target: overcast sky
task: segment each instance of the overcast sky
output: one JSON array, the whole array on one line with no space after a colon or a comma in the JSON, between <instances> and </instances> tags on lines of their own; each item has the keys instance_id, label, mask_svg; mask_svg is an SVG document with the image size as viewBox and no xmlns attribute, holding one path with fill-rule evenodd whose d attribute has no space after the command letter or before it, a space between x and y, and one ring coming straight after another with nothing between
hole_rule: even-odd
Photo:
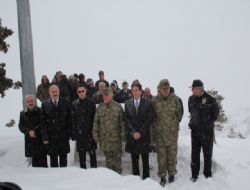
<instances>
[{"instance_id":1,"label":"overcast sky","mask_svg":"<svg viewBox=\"0 0 250 190\"><path fill-rule=\"evenodd\" d=\"M240 107L249 107L250 88L249 90L250 77L249 73L250 63L250 0L245 0L153 0L30 0L31 9L35 64L36 83L39 84L41 76L47 73L50 79L56 71L61 70L67 74L78 73L83 73L97 81L97 72L104 69L106 77L109 81L116 79L120 84L125 78L130 84L133 79L139 78L144 87L149 86L155 94L156 87L160 79L167 78L175 88L177 93L183 100L185 105L191 92L189 88L193 79L199 78L205 83L205 89L214 89L227 98L224 102L227 113L231 113ZM20 71L19 46L17 22L16 0L0 0L0 16L4 25L14 30L15 34L8 39L11 48L7 54L0 54L0 62L6 62L8 75L18 80L21 80ZM9 106L10 98L15 96L20 101L22 93L10 91L11 96L0 101L2 115L2 106ZM17 103L16 109L21 110L21 104Z\"/></svg>"}]
</instances>

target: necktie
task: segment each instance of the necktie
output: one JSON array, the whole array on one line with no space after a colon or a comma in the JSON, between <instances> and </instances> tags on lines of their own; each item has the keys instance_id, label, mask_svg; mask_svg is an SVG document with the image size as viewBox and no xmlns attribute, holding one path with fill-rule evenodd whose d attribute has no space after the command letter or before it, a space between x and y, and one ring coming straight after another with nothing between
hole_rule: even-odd
<instances>
[{"instance_id":1,"label":"necktie","mask_svg":"<svg viewBox=\"0 0 250 190\"><path fill-rule=\"evenodd\" d=\"M135 101L135 105L136 111L138 111L139 103L138 101Z\"/></svg>"},{"instance_id":2,"label":"necktie","mask_svg":"<svg viewBox=\"0 0 250 190\"><path fill-rule=\"evenodd\" d=\"M57 106L58 105L57 101L54 101L54 105Z\"/></svg>"}]
</instances>

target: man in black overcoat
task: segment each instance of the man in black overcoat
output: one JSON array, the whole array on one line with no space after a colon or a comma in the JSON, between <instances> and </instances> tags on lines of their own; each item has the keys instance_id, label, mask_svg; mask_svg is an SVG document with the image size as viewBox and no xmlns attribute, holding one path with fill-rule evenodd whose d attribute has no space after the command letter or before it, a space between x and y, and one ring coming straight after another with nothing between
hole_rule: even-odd
<instances>
[{"instance_id":1,"label":"man in black overcoat","mask_svg":"<svg viewBox=\"0 0 250 190\"><path fill-rule=\"evenodd\" d=\"M142 178L145 179L150 177L149 166L149 152L151 152L150 143L150 126L152 125L153 115L154 114L153 107L150 101L145 99L141 97L142 89L141 85L136 83L132 85L132 94L133 98L125 102L125 120L126 124L127 138L125 150L131 154L133 175L140 175L139 166L139 156L141 155L142 160L143 164L143 173Z\"/></svg>"},{"instance_id":2,"label":"man in black overcoat","mask_svg":"<svg viewBox=\"0 0 250 190\"><path fill-rule=\"evenodd\" d=\"M76 146L77 144L77 152L79 152L80 163L80 167L82 168L86 168L86 152L88 152L90 157L90 164L91 168L97 168L96 153L95 151L97 147L96 143L93 138L92 134L93 124L96 108L94 101L86 97L87 87L83 85L79 85L77 89L77 93L79 98L75 100L72 104L72 118L73 138L77 140Z\"/></svg>"},{"instance_id":3,"label":"man in black overcoat","mask_svg":"<svg viewBox=\"0 0 250 190\"><path fill-rule=\"evenodd\" d=\"M31 157L32 159L32 166L35 167L47 167L47 157L45 147L42 141L41 129L40 120L41 110L40 108L36 106L35 100L33 95L27 95L25 98L26 108L25 110L20 112L19 127L20 131L25 135L25 156L27 157Z\"/></svg>"},{"instance_id":4,"label":"man in black overcoat","mask_svg":"<svg viewBox=\"0 0 250 190\"><path fill-rule=\"evenodd\" d=\"M43 101L42 108L42 114L41 121L43 132L43 141L45 145L46 143L48 153L50 157L50 163L51 167L67 167L67 155L70 151L69 139L71 136L72 131L71 126L71 106L69 102L65 99L59 96L59 89L57 85L52 85L49 89L50 98L44 102ZM58 165L58 156L60 161Z\"/></svg>"}]
</instances>

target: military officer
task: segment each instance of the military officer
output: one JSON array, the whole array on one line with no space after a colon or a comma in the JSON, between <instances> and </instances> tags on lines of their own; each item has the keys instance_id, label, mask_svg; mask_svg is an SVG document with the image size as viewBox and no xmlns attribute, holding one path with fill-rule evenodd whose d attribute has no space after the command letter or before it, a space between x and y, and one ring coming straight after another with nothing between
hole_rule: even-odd
<instances>
[{"instance_id":1,"label":"military officer","mask_svg":"<svg viewBox=\"0 0 250 190\"><path fill-rule=\"evenodd\" d=\"M170 82L166 79L162 79L159 83L158 87L159 93L156 98L153 102L153 105L155 110L154 133L154 140L156 144L157 157L158 161L158 174L161 179L160 184L165 187L166 181L166 176L168 173L168 179L169 183L174 182L174 175L176 174L177 152L177 143L178 139L179 123L182 117L183 113L180 100L176 95L170 93Z\"/></svg>"},{"instance_id":2,"label":"military officer","mask_svg":"<svg viewBox=\"0 0 250 190\"><path fill-rule=\"evenodd\" d=\"M124 114L122 106L118 103L113 100L112 88L108 87L103 91L103 100L104 102L99 105L96 111L94 120L93 133L94 140L100 145L100 148L104 153L106 160L106 164L107 168L114 170L118 173L122 172L121 162L122 146L122 140L124 140L125 136L124 118Z\"/></svg>"}]
</instances>

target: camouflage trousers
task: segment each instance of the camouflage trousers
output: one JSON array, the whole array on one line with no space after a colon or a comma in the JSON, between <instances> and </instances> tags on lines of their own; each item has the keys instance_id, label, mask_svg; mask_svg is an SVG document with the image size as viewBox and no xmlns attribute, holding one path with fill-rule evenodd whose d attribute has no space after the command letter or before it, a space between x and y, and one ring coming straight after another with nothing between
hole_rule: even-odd
<instances>
[{"instance_id":1,"label":"camouflage trousers","mask_svg":"<svg viewBox=\"0 0 250 190\"><path fill-rule=\"evenodd\" d=\"M176 167L177 161L177 142L176 144L168 145L158 144L156 149L157 153L158 167L158 175L160 178L164 177L168 174L169 176L174 175L177 173Z\"/></svg>"},{"instance_id":2,"label":"camouflage trousers","mask_svg":"<svg viewBox=\"0 0 250 190\"><path fill-rule=\"evenodd\" d=\"M111 170L115 171L120 174L122 173L121 157L121 153L115 152L116 151L112 151L106 152L105 150L104 155L106 160L106 164L107 168L111 169Z\"/></svg>"}]
</instances>

